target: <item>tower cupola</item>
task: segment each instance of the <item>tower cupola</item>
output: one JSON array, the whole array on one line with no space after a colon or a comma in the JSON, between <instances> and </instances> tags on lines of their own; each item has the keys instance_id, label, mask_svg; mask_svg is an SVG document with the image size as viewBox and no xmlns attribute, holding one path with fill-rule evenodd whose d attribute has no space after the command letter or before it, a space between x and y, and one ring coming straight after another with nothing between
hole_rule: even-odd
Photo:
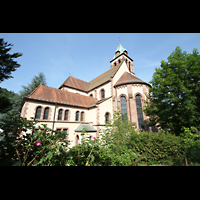
<instances>
[{"instance_id":1,"label":"tower cupola","mask_svg":"<svg viewBox=\"0 0 200 200\"><path fill-rule=\"evenodd\" d=\"M123 61L125 61L126 64L130 73L133 73L131 74L135 75L134 70L133 60L128 56L128 51L124 48L123 47L120 41L119 40L119 44L115 52L115 54L113 58L110 62L111 64L111 68L119 66L122 62Z\"/></svg>"},{"instance_id":2,"label":"tower cupola","mask_svg":"<svg viewBox=\"0 0 200 200\"><path fill-rule=\"evenodd\" d=\"M124 54L128 55L128 53L126 49L124 48L123 47L120 42L119 44L116 51L115 52L114 58L113 59L122 54L122 53L126 53Z\"/></svg>"}]
</instances>

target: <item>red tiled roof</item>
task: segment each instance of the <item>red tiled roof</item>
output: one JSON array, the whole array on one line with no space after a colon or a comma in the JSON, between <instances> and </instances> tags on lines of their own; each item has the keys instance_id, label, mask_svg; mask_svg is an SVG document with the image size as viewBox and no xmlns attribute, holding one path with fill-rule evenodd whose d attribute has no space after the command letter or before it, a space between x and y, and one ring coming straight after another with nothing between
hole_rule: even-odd
<instances>
[{"instance_id":1,"label":"red tiled roof","mask_svg":"<svg viewBox=\"0 0 200 200\"><path fill-rule=\"evenodd\" d=\"M147 83L136 77L127 72L124 72L124 73L116 83L114 86L117 86L127 84L134 83L141 84L145 84L151 87L149 83Z\"/></svg>"},{"instance_id":2,"label":"red tiled roof","mask_svg":"<svg viewBox=\"0 0 200 200\"><path fill-rule=\"evenodd\" d=\"M25 97L25 99L29 99L40 100L50 102L55 102L63 104L81 107L90 107L95 105L97 101L95 98L78 94L69 92L62 90L54 88L48 87L49 86L40 85L29 95Z\"/></svg>"},{"instance_id":3,"label":"red tiled roof","mask_svg":"<svg viewBox=\"0 0 200 200\"><path fill-rule=\"evenodd\" d=\"M102 84L107 82L111 80L111 76L112 78L122 64L123 62L123 60L120 64L114 67L97 77L89 82L86 82L76 78L69 76L65 81L59 88L59 89L63 86L67 86L73 88L83 91L87 92Z\"/></svg>"},{"instance_id":4,"label":"red tiled roof","mask_svg":"<svg viewBox=\"0 0 200 200\"><path fill-rule=\"evenodd\" d=\"M122 65L123 61L122 61L120 65L114 67L102 74L91 81L90 82L89 81L90 85L88 89L89 90L91 90L96 87L106 82L111 80L111 77L113 77L121 65Z\"/></svg>"},{"instance_id":5,"label":"red tiled roof","mask_svg":"<svg viewBox=\"0 0 200 200\"><path fill-rule=\"evenodd\" d=\"M89 87L89 83L73 77L71 76L69 76L61 86L65 85L73 88L81 90L87 92L87 91Z\"/></svg>"}]
</instances>

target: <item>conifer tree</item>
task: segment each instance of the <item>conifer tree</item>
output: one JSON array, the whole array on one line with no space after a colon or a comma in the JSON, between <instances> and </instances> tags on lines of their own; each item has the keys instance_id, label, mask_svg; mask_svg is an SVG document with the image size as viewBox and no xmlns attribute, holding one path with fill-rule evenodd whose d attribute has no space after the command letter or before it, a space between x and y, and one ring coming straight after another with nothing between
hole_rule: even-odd
<instances>
[{"instance_id":1,"label":"conifer tree","mask_svg":"<svg viewBox=\"0 0 200 200\"><path fill-rule=\"evenodd\" d=\"M22 56L22 53L16 53L10 54L8 53L11 49L12 44L9 44L6 42L1 38L0 39L0 83L6 79L12 78L14 77L10 76L11 72L15 71L16 69L16 68L20 67L20 64L16 63L18 62L13 60L13 59Z\"/></svg>"}]
</instances>

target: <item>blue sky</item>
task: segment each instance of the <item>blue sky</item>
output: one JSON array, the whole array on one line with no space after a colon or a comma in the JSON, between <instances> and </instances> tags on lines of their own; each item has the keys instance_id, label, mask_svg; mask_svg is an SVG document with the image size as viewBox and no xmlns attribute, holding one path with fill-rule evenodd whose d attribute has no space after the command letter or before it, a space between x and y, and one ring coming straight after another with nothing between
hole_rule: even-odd
<instances>
[{"instance_id":1,"label":"blue sky","mask_svg":"<svg viewBox=\"0 0 200 200\"><path fill-rule=\"evenodd\" d=\"M195 47L200 51L200 33L0 33L0 38L5 38L3 40L14 45L12 48L11 53L18 52L22 52L23 56L16 59L21 66L16 71L12 73L13 78L4 81L0 83L0 87L13 91L17 93L22 89L22 85L28 85L31 81L33 77L41 72L45 74L47 85L51 87L57 88L66 80L69 75L88 82L110 69L110 61L112 60L119 43L119 36L122 45L128 52L129 57L133 59L134 68L136 76L146 82L151 80L156 67L159 68L161 60L167 61L167 58L174 49L178 46L184 51L190 54Z\"/></svg>"}]
</instances>

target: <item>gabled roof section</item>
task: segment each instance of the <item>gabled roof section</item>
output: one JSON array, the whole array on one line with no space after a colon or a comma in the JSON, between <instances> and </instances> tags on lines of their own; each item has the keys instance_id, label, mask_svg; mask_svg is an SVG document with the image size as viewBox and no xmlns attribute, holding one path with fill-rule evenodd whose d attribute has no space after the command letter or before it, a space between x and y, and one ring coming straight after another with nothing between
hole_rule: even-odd
<instances>
[{"instance_id":1,"label":"gabled roof section","mask_svg":"<svg viewBox=\"0 0 200 200\"><path fill-rule=\"evenodd\" d=\"M111 80L111 79L115 74L122 64L124 62L122 61L120 65L114 67L102 74L88 83L90 83L88 90L89 91L102 84L107 82Z\"/></svg>"},{"instance_id":2,"label":"gabled roof section","mask_svg":"<svg viewBox=\"0 0 200 200\"><path fill-rule=\"evenodd\" d=\"M77 89L82 91L87 92L87 91L89 87L89 83L84 81L71 76L69 76L65 81L59 88L59 89L63 86L67 86L71 88Z\"/></svg>"},{"instance_id":3,"label":"gabled roof section","mask_svg":"<svg viewBox=\"0 0 200 200\"><path fill-rule=\"evenodd\" d=\"M69 92L62 90L54 88L48 87L49 86L40 85L29 95L25 97L25 99L29 99L45 101L49 102L58 103L62 104L75 106L80 107L86 107L86 108L90 107L95 106L97 101L95 98L78 94Z\"/></svg>"},{"instance_id":4,"label":"gabled roof section","mask_svg":"<svg viewBox=\"0 0 200 200\"><path fill-rule=\"evenodd\" d=\"M97 77L89 82L86 82L76 78L69 76L59 88L59 89L63 86L65 86L79 90L86 92L88 92L97 87L109 81L111 81L111 79L115 74L120 67L124 61L123 59L122 62L118 65L114 67Z\"/></svg>"},{"instance_id":5,"label":"gabled roof section","mask_svg":"<svg viewBox=\"0 0 200 200\"><path fill-rule=\"evenodd\" d=\"M124 73L119 79L114 86L116 86L114 87L126 84L130 84L132 83L135 84L133 83L140 84L145 84L149 86L150 87L152 86L148 83L147 83L136 77L127 72L124 72Z\"/></svg>"}]
</instances>

